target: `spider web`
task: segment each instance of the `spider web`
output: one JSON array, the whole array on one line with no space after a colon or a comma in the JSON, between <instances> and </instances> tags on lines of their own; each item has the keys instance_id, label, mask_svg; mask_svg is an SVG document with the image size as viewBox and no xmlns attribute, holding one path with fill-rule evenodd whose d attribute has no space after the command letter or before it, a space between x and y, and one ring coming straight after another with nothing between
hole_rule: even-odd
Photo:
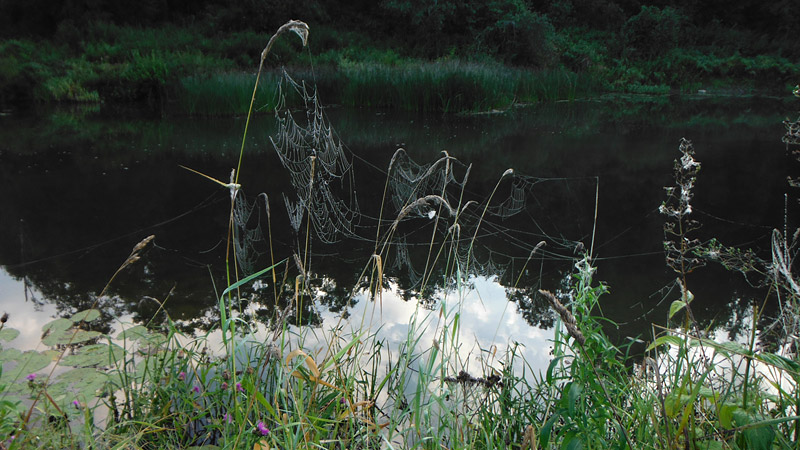
<instances>
[{"instance_id":1,"label":"spider web","mask_svg":"<svg viewBox=\"0 0 800 450\"><path fill-rule=\"evenodd\" d=\"M296 196L293 200L284 194L284 201L289 212L290 222L295 232L299 232L304 216L309 218L317 237L324 243L335 243L343 236L352 236L354 222L359 216L359 208L353 187L352 164L346 156L341 143L334 135L324 115L315 91L309 92L305 84L299 84L284 72L283 84L301 97L305 107L306 116L304 123L299 123L286 105L286 96L282 93L280 105L276 108L277 134L270 139L283 167L288 171L293 189Z\"/></svg>"},{"instance_id":2,"label":"spider web","mask_svg":"<svg viewBox=\"0 0 800 450\"><path fill-rule=\"evenodd\" d=\"M542 260L570 260L578 241L588 235L575 236L547 229L533 213L534 209L544 210L542 203L568 195L594 198L594 181L559 178L542 178L507 172L500 177L492 196L471 192L468 183L472 167L444 152L434 161L418 163L402 148L396 149L386 169L375 167L346 148L330 124L316 90L294 80L285 71L277 89L279 101L274 114L278 131L269 139L292 188L282 195L289 224L297 240L306 223L315 240L327 244L346 242L382 243L381 253L384 265L397 276L403 274L411 289L423 286L433 273L436 258L431 256L448 241L453 250L448 257L467 272L461 276L506 277L528 260L540 241L547 241L550 251L538 253ZM267 244L257 209L265 208L269 216L269 202L249 202L241 192L235 203L236 251L239 264L246 273L252 273ZM378 171L361 177L386 177L385 210L364 212L358 203L355 168L357 159L359 169ZM300 106L292 110L288 103ZM376 228L383 232L376 238Z\"/></svg>"}]
</instances>

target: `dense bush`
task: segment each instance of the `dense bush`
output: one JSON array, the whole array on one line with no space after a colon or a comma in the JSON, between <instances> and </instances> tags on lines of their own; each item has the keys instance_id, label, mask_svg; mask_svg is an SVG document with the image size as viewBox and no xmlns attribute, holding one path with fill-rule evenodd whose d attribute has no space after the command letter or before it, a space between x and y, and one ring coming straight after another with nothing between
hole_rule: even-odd
<instances>
[{"instance_id":1,"label":"dense bush","mask_svg":"<svg viewBox=\"0 0 800 450\"><path fill-rule=\"evenodd\" d=\"M0 43L0 103L27 101L34 99L40 94L41 85L52 73L45 60L49 60L42 52L39 46L30 41L20 40L10 40Z\"/></svg>"},{"instance_id":2,"label":"dense bush","mask_svg":"<svg viewBox=\"0 0 800 450\"><path fill-rule=\"evenodd\" d=\"M678 46L682 26L685 21L685 17L673 8L667 7L663 9L653 6L643 6L638 14L630 18L625 24L622 31L626 47L626 54L634 58L648 59L663 55L670 50Z\"/></svg>"},{"instance_id":3,"label":"dense bush","mask_svg":"<svg viewBox=\"0 0 800 450\"><path fill-rule=\"evenodd\" d=\"M554 43L555 31L552 25L546 17L529 11L520 5L512 10L502 12L494 23L488 25L483 33L483 39L492 54L496 54L505 61L517 65L523 65L541 67L548 67L554 58Z\"/></svg>"}]
</instances>

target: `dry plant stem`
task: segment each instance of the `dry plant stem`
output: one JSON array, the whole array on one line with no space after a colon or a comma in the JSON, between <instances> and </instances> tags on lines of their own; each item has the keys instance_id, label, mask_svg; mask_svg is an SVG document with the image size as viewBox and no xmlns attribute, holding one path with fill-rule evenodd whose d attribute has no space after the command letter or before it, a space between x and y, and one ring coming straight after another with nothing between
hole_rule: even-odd
<instances>
[{"instance_id":1,"label":"dry plant stem","mask_svg":"<svg viewBox=\"0 0 800 450\"><path fill-rule=\"evenodd\" d=\"M256 79L254 85L243 134L239 157L236 169L232 175L231 184L238 185L238 183L245 145L246 139L255 99L264 62L275 41L280 35L289 30L293 31L301 37L304 47L307 43L309 29L308 25L300 21L292 20L280 27L270 39L266 47L262 52ZM226 274L228 285L231 285L230 266L230 250L233 245L232 238L234 220L235 192L231 197L231 206L227 239L226 258ZM235 276L238 282L238 264L234 261L234 270ZM234 322L231 320L230 325L233 332ZM231 342L234 347L232 354L235 354L235 343ZM235 364L235 358L232 358L232 364ZM240 436L237 436L237 445ZM235 247L234 249L234 260L235 258ZM229 299L232 298L229 294Z\"/></svg>"},{"instance_id":2,"label":"dry plant stem","mask_svg":"<svg viewBox=\"0 0 800 450\"><path fill-rule=\"evenodd\" d=\"M264 62L272 47L275 41L279 36L287 31L293 31L299 35L302 40L304 46L306 46L309 32L309 28L307 24L298 20L290 20L279 28L271 37L267 45L262 52L256 78L245 124L237 169L237 175L236 182L238 182L238 175L240 171L243 155L247 132L251 117L256 94Z\"/></svg>"}]
</instances>

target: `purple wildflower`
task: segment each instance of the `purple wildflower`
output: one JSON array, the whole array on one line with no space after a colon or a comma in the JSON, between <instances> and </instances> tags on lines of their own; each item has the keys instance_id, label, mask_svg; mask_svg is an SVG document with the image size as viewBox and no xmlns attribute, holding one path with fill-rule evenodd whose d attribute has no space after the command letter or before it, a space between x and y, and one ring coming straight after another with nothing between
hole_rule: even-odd
<instances>
[{"instance_id":1,"label":"purple wildflower","mask_svg":"<svg viewBox=\"0 0 800 450\"><path fill-rule=\"evenodd\" d=\"M242 387L241 383L236 383L236 390L240 392L244 392L244 388Z\"/></svg>"},{"instance_id":2,"label":"purple wildflower","mask_svg":"<svg viewBox=\"0 0 800 450\"><path fill-rule=\"evenodd\" d=\"M228 386L228 383L227 382L223 382L221 385L221 389L223 390L227 390Z\"/></svg>"},{"instance_id":3,"label":"purple wildflower","mask_svg":"<svg viewBox=\"0 0 800 450\"><path fill-rule=\"evenodd\" d=\"M81 405L79 401L77 400L73 400L72 404L77 408L80 409Z\"/></svg>"},{"instance_id":4,"label":"purple wildflower","mask_svg":"<svg viewBox=\"0 0 800 450\"><path fill-rule=\"evenodd\" d=\"M200 393L201 390L199 386L195 386L192 388L193 392L198 393Z\"/></svg>"},{"instance_id":5,"label":"purple wildflower","mask_svg":"<svg viewBox=\"0 0 800 450\"><path fill-rule=\"evenodd\" d=\"M257 424L257 428L263 437L267 435L271 432L270 431L261 420Z\"/></svg>"},{"instance_id":6,"label":"purple wildflower","mask_svg":"<svg viewBox=\"0 0 800 450\"><path fill-rule=\"evenodd\" d=\"M28 375L27 375L26 379L29 381L34 381L36 379L37 375L36 373L32 373Z\"/></svg>"},{"instance_id":7,"label":"purple wildflower","mask_svg":"<svg viewBox=\"0 0 800 450\"><path fill-rule=\"evenodd\" d=\"M185 380L186 376L186 372L182 371L181 371L178 376L178 380L183 381Z\"/></svg>"},{"instance_id":8,"label":"purple wildflower","mask_svg":"<svg viewBox=\"0 0 800 450\"><path fill-rule=\"evenodd\" d=\"M226 412L223 417L223 420L229 424L231 424L233 423L233 419L231 415L227 412Z\"/></svg>"}]
</instances>

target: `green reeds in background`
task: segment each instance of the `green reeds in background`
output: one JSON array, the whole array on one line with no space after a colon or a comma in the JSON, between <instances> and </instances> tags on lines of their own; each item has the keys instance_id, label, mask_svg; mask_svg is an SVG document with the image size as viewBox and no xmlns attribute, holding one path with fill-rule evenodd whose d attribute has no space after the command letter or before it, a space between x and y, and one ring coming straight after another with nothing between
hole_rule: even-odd
<instances>
[{"instance_id":1,"label":"green reeds in background","mask_svg":"<svg viewBox=\"0 0 800 450\"><path fill-rule=\"evenodd\" d=\"M323 66L312 70L299 68L287 70L295 79L313 83L326 103L351 107L361 107L449 113L477 113L504 110L518 104L567 100L598 95L603 92L603 82L590 74L577 74L562 70L530 71L493 64L472 63L463 61L448 60L437 62L410 62L401 66L370 63L345 63L337 67ZM176 95L176 111L194 115L237 115L248 107L255 75L242 72L200 76L191 76L181 79L181 88ZM259 92L255 105L259 111L271 111L275 106L274 86L280 81L280 73L266 71L262 86L269 87Z\"/></svg>"},{"instance_id":2,"label":"green reeds in background","mask_svg":"<svg viewBox=\"0 0 800 450\"><path fill-rule=\"evenodd\" d=\"M256 78L255 74L240 72L230 72L199 76L190 76L180 79L180 89L177 94L177 111L191 115L206 115L211 116L240 114L248 110L253 92L253 84ZM274 76L262 80L264 85L271 88L258 90L254 106L257 111L274 111L277 98L272 87L276 86L279 79Z\"/></svg>"}]
</instances>

